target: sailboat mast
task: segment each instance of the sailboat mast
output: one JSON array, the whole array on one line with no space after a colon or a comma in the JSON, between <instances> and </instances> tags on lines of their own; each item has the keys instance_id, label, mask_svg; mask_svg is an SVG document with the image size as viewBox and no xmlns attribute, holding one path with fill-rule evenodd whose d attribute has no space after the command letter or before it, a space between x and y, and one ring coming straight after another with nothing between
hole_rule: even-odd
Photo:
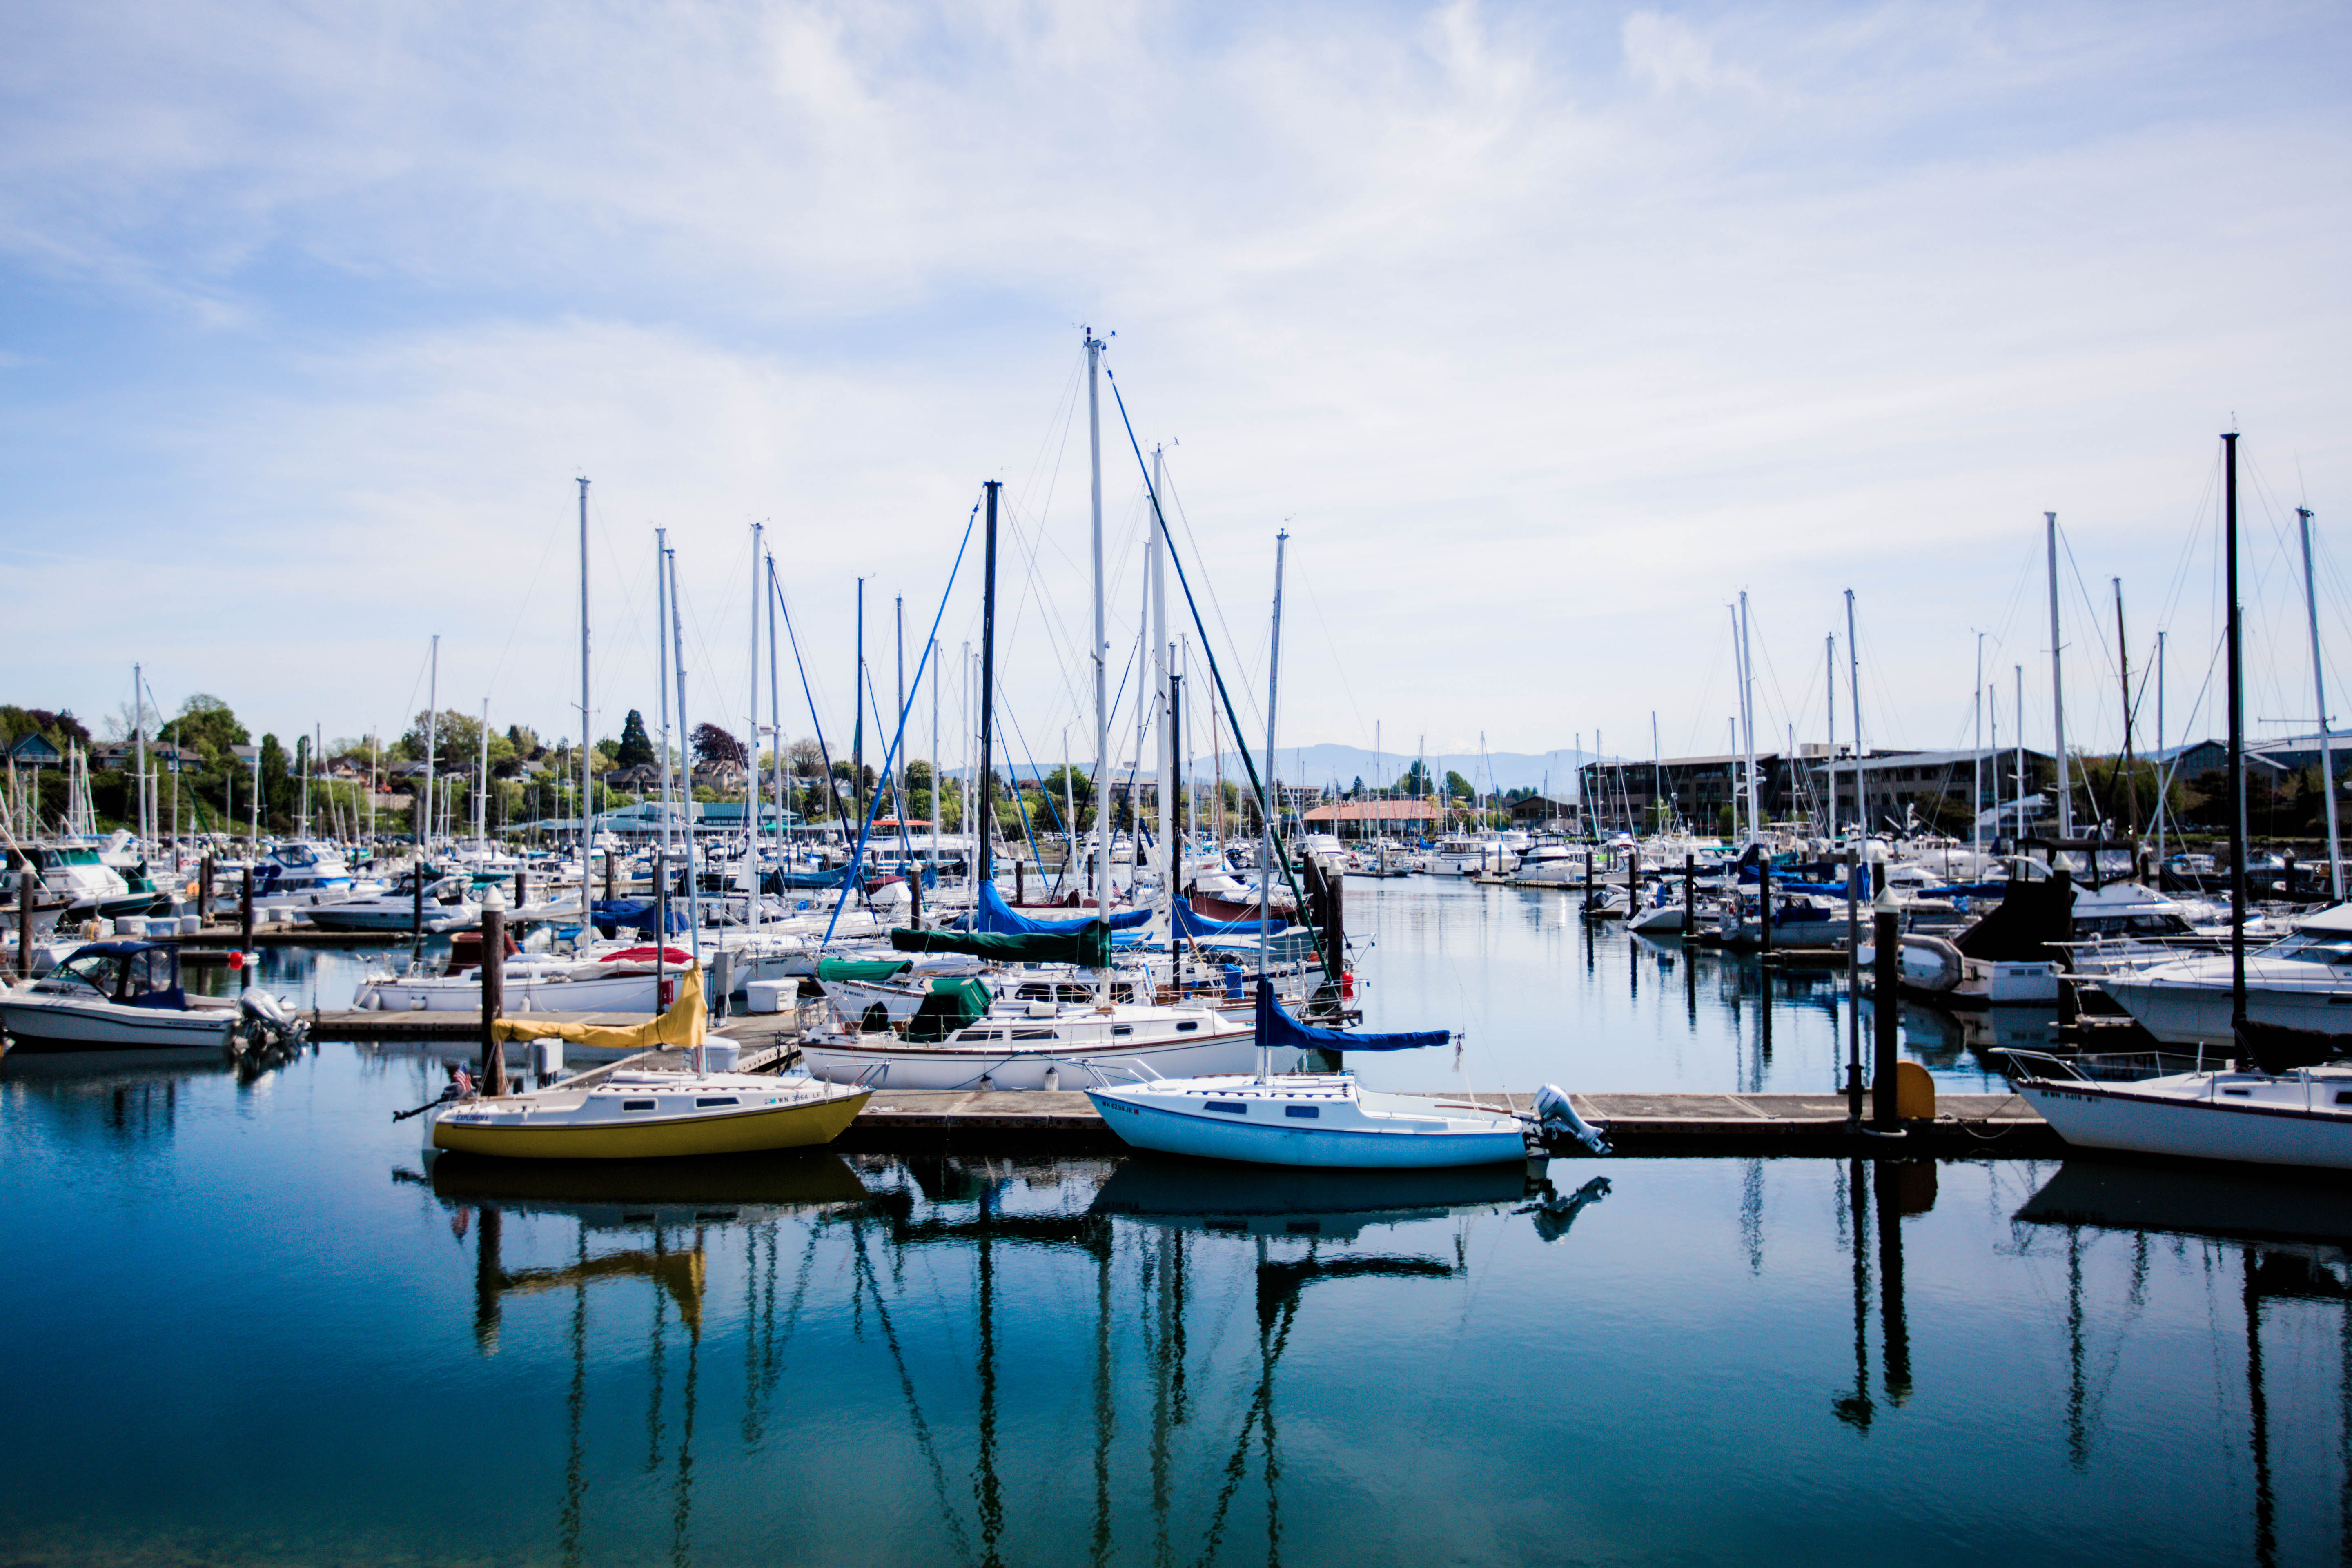
<instances>
[{"instance_id":1,"label":"sailboat mast","mask_svg":"<svg viewBox=\"0 0 2352 1568\"><path fill-rule=\"evenodd\" d=\"M1985 634L1979 632L1977 636L1976 667L1973 694L1975 719L1972 763L1971 846L1981 849L1981 817L1983 807L1982 771L1984 756L1984 713L1982 668Z\"/></svg>"},{"instance_id":2,"label":"sailboat mast","mask_svg":"<svg viewBox=\"0 0 2352 1568\"><path fill-rule=\"evenodd\" d=\"M747 671L748 695L746 717L744 880L746 894L746 924L755 940L761 921L759 880L759 827L758 689L763 525L756 521L751 524L751 545L749 578L750 604Z\"/></svg>"},{"instance_id":3,"label":"sailboat mast","mask_svg":"<svg viewBox=\"0 0 2352 1568\"><path fill-rule=\"evenodd\" d=\"M2016 837L2022 838L2024 826L2024 798L2026 791L2027 773L2022 735L2024 706L2022 697L2022 667L2021 663L2013 666L2014 688L2013 709L2013 742L2015 746L2014 768L2017 795Z\"/></svg>"},{"instance_id":4,"label":"sailboat mast","mask_svg":"<svg viewBox=\"0 0 2352 1568\"><path fill-rule=\"evenodd\" d=\"M667 552L668 617L681 747L679 768L685 829L685 844L690 950L698 963L699 960L700 923L698 907L699 879L696 869L695 816L687 752L687 671L683 657L682 622L678 611L678 593L675 550ZM583 857L583 912L586 912L585 861Z\"/></svg>"},{"instance_id":5,"label":"sailboat mast","mask_svg":"<svg viewBox=\"0 0 2352 1568\"><path fill-rule=\"evenodd\" d=\"M420 872L432 833L435 784L437 773L437 651L439 634L434 634L429 644L428 707L425 724L427 745L426 769L421 815L412 805L412 816Z\"/></svg>"},{"instance_id":6,"label":"sailboat mast","mask_svg":"<svg viewBox=\"0 0 2352 1568\"><path fill-rule=\"evenodd\" d=\"M1275 755L1276 699L1278 694L1279 654L1284 567L1287 531L1278 531L1268 680L1266 757L1268 764L1261 806L1261 824L1258 974L1264 976L1270 937L1270 883L1275 850L1273 817L1275 791L1273 759Z\"/></svg>"},{"instance_id":7,"label":"sailboat mast","mask_svg":"<svg viewBox=\"0 0 2352 1568\"><path fill-rule=\"evenodd\" d=\"M487 843L488 780L488 753L489 733L488 716L489 702L487 697L483 700L483 710L478 767L480 788L476 809L475 836L478 843Z\"/></svg>"},{"instance_id":8,"label":"sailboat mast","mask_svg":"<svg viewBox=\"0 0 2352 1568\"><path fill-rule=\"evenodd\" d=\"M1087 329L1084 340L1087 357L1090 449L1092 593L1092 648L1094 663L1097 842L1094 880L1097 921L1109 921L1111 889L1109 822L1106 809L1112 781L1109 770L1107 668L1108 653L1098 384L1099 355L1104 345ZM1097 981L1098 1000L1108 999L1108 976L1107 972Z\"/></svg>"},{"instance_id":9,"label":"sailboat mast","mask_svg":"<svg viewBox=\"0 0 2352 1568\"><path fill-rule=\"evenodd\" d=\"M1739 629L1743 726L1746 746L1747 798L1751 837L1762 841L1759 794L1756 756L1752 670L1752 651L1749 637L1748 595L1743 589L1739 596Z\"/></svg>"},{"instance_id":10,"label":"sailboat mast","mask_svg":"<svg viewBox=\"0 0 2352 1568\"><path fill-rule=\"evenodd\" d=\"M656 528L656 639L657 658L657 694L659 704L660 750L657 757L662 811L661 842L663 875L666 879L672 828L671 751L668 639L666 635L667 568L665 529ZM656 940L666 942L667 934L665 931Z\"/></svg>"},{"instance_id":11,"label":"sailboat mast","mask_svg":"<svg viewBox=\"0 0 2352 1568\"><path fill-rule=\"evenodd\" d=\"M2073 837L2070 770L2064 737L2060 609L2054 511L2045 511L2053 668L2053 752L2057 770L2056 782L2059 813L2059 836L2063 838Z\"/></svg>"},{"instance_id":12,"label":"sailboat mast","mask_svg":"<svg viewBox=\"0 0 2352 1568\"><path fill-rule=\"evenodd\" d=\"M2156 757L2161 762L2165 747L2166 710L2167 633L2160 629L2158 634L2157 671ZM2157 771L2157 788L2154 807L2154 826L2158 858L2161 860L2164 855L2168 770L2159 765Z\"/></svg>"},{"instance_id":13,"label":"sailboat mast","mask_svg":"<svg viewBox=\"0 0 2352 1568\"><path fill-rule=\"evenodd\" d=\"M1858 647L1855 632L1854 592L1849 588L1844 593L1848 627L1848 641L1851 725L1853 734L1853 772L1856 798L1855 820L1865 857L1870 832L1864 774L1864 739L1859 698Z\"/></svg>"},{"instance_id":14,"label":"sailboat mast","mask_svg":"<svg viewBox=\"0 0 2352 1568\"><path fill-rule=\"evenodd\" d=\"M1160 449L1155 447L1150 531L1147 557L1151 600L1152 663L1159 710L1159 774L1157 829L1160 850L1162 889L1171 965L1179 948L1173 906L1181 860L1181 847L1176 826L1176 717L1173 708L1174 685L1167 633L1164 530L1158 498L1164 490L1164 458Z\"/></svg>"},{"instance_id":15,"label":"sailboat mast","mask_svg":"<svg viewBox=\"0 0 2352 1568\"><path fill-rule=\"evenodd\" d=\"M2115 597L2123 710L2124 740L2122 759L2126 804L2126 820L2130 835L2136 841L2139 829L2135 770L2133 711L2131 695L2129 661L2120 577L2112 580Z\"/></svg>"},{"instance_id":16,"label":"sailboat mast","mask_svg":"<svg viewBox=\"0 0 2352 1568\"><path fill-rule=\"evenodd\" d=\"M2326 818L2328 838L2328 887L2331 900L2342 900L2336 790L2334 776L2331 728L2328 720L2315 598L2311 537L2312 510L2298 506L2302 553L2306 584L2306 605L2313 654L2315 695L2320 731L2321 786L2326 804Z\"/></svg>"},{"instance_id":17,"label":"sailboat mast","mask_svg":"<svg viewBox=\"0 0 2352 1568\"><path fill-rule=\"evenodd\" d=\"M580 752L582 786L581 811L582 912L584 919L590 908L589 859L593 825L592 763L592 740L593 716L590 679L590 600L588 514L589 479L579 479L580 589L582 731Z\"/></svg>"},{"instance_id":18,"label":"sailboat mast","mask_svg":"<svg viewBox=\"0 0 2352 1568\"><path fill-rule=\"evenodd\" d=\"M776 621L779 593L772 552L765 555L766 608L771 692L771 724L772 749L772 789L777 813L779 874L789 866L788 833L789 805L786 761L781 720L780 661Z\"/></svg>"},{"instance_id":19,"label":"sailboat mast","mask_svg":"<svg viewBox=\"0 0 2352 1568\"><path fill-rule=\"evenodd\" d=\"M2244 927L2248 899L2245 868L2245 795L2244 792L2242 636L2239 589L2237 479L2237 432L2223 434L2225 456L2225 523L2224 533L2228 723L2227 784L2230 798L2231 916L2231 1021L2234 1047L2247 1021Z\"/></svg>"},{"instance_id":20,"label":"sailboat mast","mask_svg":"<svg viewBox=\"0 0 2352 1568\"><path fill-rule=\"evenodd\" d=\"M932 694L930 762L931 795L929 815L930 822L930 862L934 878L940 859L940 824L944 797L940 741L940 650L934 637L929 644ZM780 821L780 835L783 831Z\"/></svg>"},{"instance_id":21,"label":"sailboat mast","mask_svg":"<svg viewBox=\"0 0 2352 1568\"><path fill-rule=\"evenodd\" d=\"M1826 812L1828 838L1834 844L1837 831L1837 802L1835 782L1835 684L1834 634L1825 636L1825 701L1827 716L1826 763L1827 793Z\"/></svg>"},{"instance_id":22,"label":"sailboat mast","mask_svg":"<svg viewBox=\"0 0 2352 1568\"><path fill-rule=\"evenodd\" d=\"M993 878L993 825L992 768L994 632L996 584L998 502L1001 481L992 479L984 482L985 504L982 633L979 681L979 751L977 772L978 888L989 885Z\"/></svg>"}]
</instances>

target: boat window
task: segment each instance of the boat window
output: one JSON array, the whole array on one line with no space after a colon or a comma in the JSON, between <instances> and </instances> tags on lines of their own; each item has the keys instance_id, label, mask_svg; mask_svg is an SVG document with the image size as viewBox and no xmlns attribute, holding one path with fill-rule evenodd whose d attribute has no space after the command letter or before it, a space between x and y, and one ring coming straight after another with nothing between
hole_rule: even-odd
<instances>
[{"instance_id":1,"label":"boat window","mask_svg":"<svg viewBox=\"0 0 2352 1568\"><path fill-rule=\"evenodd\" d=\"M54 971L52 977L74 980L89 986L110 999L115 995L121 971L121 956L111 953L80 953L68 960Z\"/></svg>"},{"instance_id":2,"label":"boat window","mask_svg":"<svg viewBox=\"0 0 2352 1568\"><path fill-rule=\"evenodd\" d=\"M696 1101L697 1108L702 1108L740 1104L740 1098L733 1096L698 1097Z\"/></svg>"},{"instance_id":3,"label":"boat window","mask_svg":"<svg viewBox=\"0 0 2352 1568\"><path fill-rule=\"evenodd\" d=\"M625 1100L623 1106L624 1111L650 1111L657 1109L657 1101L650 1099Z\"/></svg>"},{"instance_id":4,"label":"boat window","mask_svg":"<svg viewBox=\"0 0 2352 1568\"><path fill-rule=\"evenodd\" d=\"M2251 1089L2244 1088L2231 1089L2225 1088L2221 1091L2224 1095L2231 1096L2247 1097L2251 1095Z\"/></svg>"},{"instance_id":5,"label":"boat window","mask_svg":"<svg viewBox=\"0 0 2352 1568\"><path fill-rule=\"evenodd\" d=\"M2338 1090L2336 1095L2335 1101L2338 1104L2352 1104L2352 1091Z\"/></svg>"},{"instance_id":6,"label":"boat window","mask_svg":"<svg viewBox=\"0 0 2352 1568\"><path fill-rule=\"evenodd\" d=\"M1244 1102L1211 1100L1204 1102L1204 1109L1212 1112L1238 1115L1247 1115L1247 1107Z\"/></svg>"},{"instance_id":7,"label":"boat window","mask_svg":"<svg viewBox=\"0 0 2352 1568\"><path fill-rule=\"evenodd\" d=\"M131 955L125 995L135 996L171 990L173 984L172 954L161 949L150 949Z\"/></svg>"},{"instance_id":8,"label":"boat window","mask_svg":"<svg viewBox=\"0 0 2352 1568\"><path fill-rule=\"evenodd\" d=\"M1012 1038L1015 1040L1050 1040L1055 1037L1052 1029L1020 1029L1013 1032Z\"/></svg>"},{"instance_id":9,"label":"boat window","mask_svg":"<svg viewBox=\"0 0 2352 1568\"><path fill-rule=\"evenodd\" d=\"M1177 1032L1190 1032L1196 1031L1199 1026L1198 1022L1189 1021L1177 1023L1176 1027Z\"/></svg>"},{"instance_id":10,"label":"boat window","mask_svg":"<svg viewBox=\"0 0 2352 1568\"><path fill-rule=\"evenodd\" d=\"M2315 940L2294 955L2311 961L2336 964L2352 963L2352 938L2336 937L2328 939Z\"/></svg>"},{"instance_id":11,"label":"boat window","mask_svg":"<svg viewBox=\"0 0 2352 1568\"><path fill-rule=\"evenodd\" d=\"M1285 1107L1285 1113L1286 1117L1297 1119L1319 1119L1319 1106L1292 1104Z\"/></svg>"}]
</instances>

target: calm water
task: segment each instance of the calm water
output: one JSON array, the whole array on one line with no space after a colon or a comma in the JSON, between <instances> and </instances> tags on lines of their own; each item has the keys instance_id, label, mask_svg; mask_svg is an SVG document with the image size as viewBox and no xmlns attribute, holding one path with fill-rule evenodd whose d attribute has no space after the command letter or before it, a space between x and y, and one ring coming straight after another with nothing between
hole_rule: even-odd
<instances>
[{"instance_id":1,"label":"calm water","mask_svg":"<svg viewBox=\"0 0 2352 1568\"><path fill-rule=\"evenodd\" d=\"M2352 1544L2352 1324L2345 1292L2352 1199L2328 1190L2076 1163L1615 1161L1402 1180L1243 1173L1133 1161L1022 1162L833 1156L611 1173L424 1162L393 1111L426 1099L439 1074L432 1061L332 1046L248 1083L224 1070L47 1077L0 1067L0 1311L15 1347L0 1462L0 1545L8 1563L2337 1563ZM1583 934L1540 903L1404 883L1353 903L1381 1022L1458 1022L1475 1083L1822 1088L1842 1047L1825 1000L1779 999L1766 1051L1752 978L1702 957L1695 1013L1682 961ZM1914 1030L1916 1054L1968 1058Z\"/></svg>"}]
</instances>

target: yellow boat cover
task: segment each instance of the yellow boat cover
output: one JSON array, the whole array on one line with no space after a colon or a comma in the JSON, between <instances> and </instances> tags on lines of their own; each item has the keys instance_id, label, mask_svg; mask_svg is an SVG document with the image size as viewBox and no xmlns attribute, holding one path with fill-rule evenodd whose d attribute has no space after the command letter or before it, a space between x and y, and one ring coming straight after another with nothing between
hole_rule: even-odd
<instances>
[{"instance_id":1,"label":"yellow boat cover","mask_svg":"<svg viewBox=\"0 0 2352 1568\"><path fill-rule=\"evenodd\" d=\"M604 1049L635 1051L663 1047L691 1048L702 1045L708 1029L708 1008L699 966L697 963L679 972L677 1001L665 1012L645 1023L629 1026L587 1025L576 1022L558 1023L503 1017L493 1023L494 1037L502 1042L556 1037L571 1043Z\"/></svg>"}]
</instances>

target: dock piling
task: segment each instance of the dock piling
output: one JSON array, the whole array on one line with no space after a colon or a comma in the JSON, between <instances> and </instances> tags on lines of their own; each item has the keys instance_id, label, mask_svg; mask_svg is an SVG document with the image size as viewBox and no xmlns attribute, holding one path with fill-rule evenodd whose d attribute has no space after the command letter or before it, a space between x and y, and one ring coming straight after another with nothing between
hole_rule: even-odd
<instances>
[{"instance_id":1,"label":"dock piling","mask_svg":"<svg viewBox=\"0 0 2352 1568\"><path fill-rule=\"evenodd\" d=\"M253 964L255 917L253 893L253 868L248 866L243 869L240 897L240 989L250 987L253 983Z\"/></svg>"},{"instance_id":2,"label":"dock piling","mask_svg":"<svg viewBox=\"0 0 2352 1568\"><path fill-rule=\"evenodd\" d=\"M1759 955L1763 961L1769 963L1772 953L1772 904L1770 859L1768 855L1759 858Z\"/></svg>"},{"instance_id":3,"label":"dock piling","mask_svg":"<svg viewBox=\"0 0 2352 1568\"><path fill-rule=\"evenodd\" d=\"M503 1095L507 1090L503 1047L496 1036L495 1024L503 1016L503 962L505 940L504 910L494 903L483 909L481 931L481 1067L479 1079L486 1095Z\"/></svg>"},{"instance_id":4,"label":"dock piling","mask_svg":"<svg viewBox=\"0 0 2352 1568\"><path fill-rule=\"evenodd\" d=\"M1697 937L1696 889L1696 855L1685 853L1683 881L1685 924L1684 931L1686 941Z\"/></svg>"},{"instance_id":5,"label":"dock piling","mask_svg":"<svg viewBox=\"0 0 2352 1568\"><path fill-rule=\"evenodd\" d=\"M20 979L30 979L35 897L37 874L30 857L20 853L18 857L18 945L16 965Z\"/></svg>"},{"instance_id":6,"label":"dock piling","mask_svg":"<svg viewBox=\"0 0 2352 1568\"><path fill-rule=\"evenodd\" d=\"M1879 908L1874 914L1874 1069L1872 1078L1873 1131L1886 1132L1899 1131L1896 1081L1898 1049L1900 962L1899 915L1890 908Z\"/></svg>"}]
</instances>

